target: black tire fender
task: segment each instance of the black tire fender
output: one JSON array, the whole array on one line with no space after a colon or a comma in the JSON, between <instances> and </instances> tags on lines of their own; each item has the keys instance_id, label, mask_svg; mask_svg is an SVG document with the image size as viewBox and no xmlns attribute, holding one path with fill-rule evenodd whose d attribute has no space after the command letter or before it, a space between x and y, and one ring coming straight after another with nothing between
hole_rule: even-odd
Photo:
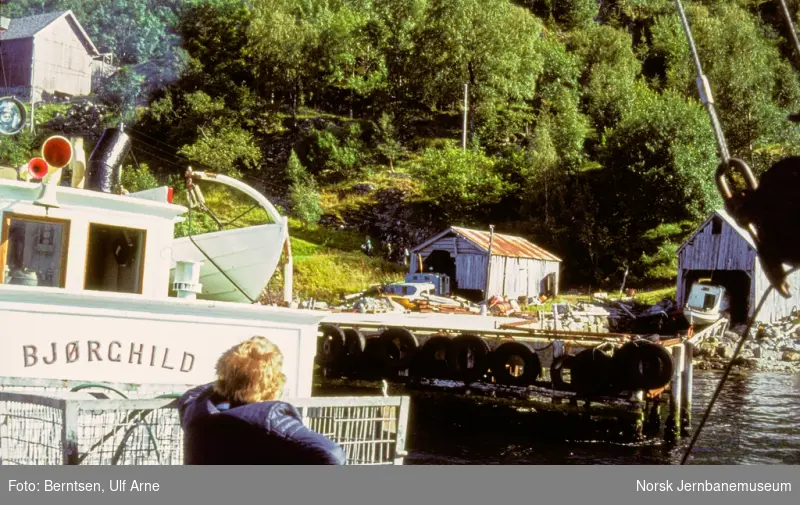
<instances>
[{"instance_id":1,"label":"black tire fender","mask_svg":"<svg viewBox=\"0 0 800 505\"><path fill-rule=\"evenodd\" d=\"M541 363L537 355L530 347L523 343L513 341L506 342L497 347L490 355L490 367L493 375L498 383L507 385L526 386L535 383L536 379L541 375L542 369ZM521 376L514 376L506 366L511 358L515 356L519 357L522 361L523 369Z\"/></svg>"},{"instance_id":2,"label":"black tire fender","mask_svg":"<svg viewBox=\"0 0 800 505\"><path fill-rule=\"evenodd\" d=\"M624 344L614 355L613 362L614 375L613 380L616 390L647 390L656 389L666 386L671 381L674 365L670 352L662 346L642 339Z\"/></svg>"},{"instance_id":3,"label":"black tire fender","mask_svg":"<svg viewBox=\"0 0 800 505\"><path fill-rule=\"evenodd\" d=\"M340 360L341 360L343 372L347 373L353 370L358 364L363 355L366 344L366 339L362 333L357 329L353 328L348 328L343 331L345 339L344 346Z\"/></svg>"},{"instance_id":4,"label":"black tire fender","mask_svg":"<svg viewBox=\"0 0 800 505\"><path fill-rule=\"evenodd\" d=\"M360 378L367 380L374 380L383 378L388 379L394 379L397 375L397 371L386 364L399 358L400 352L396 345L390 341L377 338L371 338L366 340L365 348L357 367L357 373Z\"/></svg>"},{"instance_id":5,"label":"black tire fender","mask_svg":"<svg viewBox=\"0 0 800 505\"><path fill-rule=\"evenodd\" d=\"M571 391L573 390L571 382L567 383L563 378L563 371L566 369L571 370L574 357L573 355L565 354L555 358L551 364L550 371L551 380L553 389L561 391Z\"/></svg>"},{"instance_id":6,"label":"black tire fender","mask_svg":"<svg viewBox=\"0 0 800 505\"><path fill-rule=\"evenodd\" d=\"M572 362L571 374L573 390L581 394L588 395L595 395L600 394L608 390L611 383L611 357L601 350L596 348L583 350L575 356Z\"/></svg>"},{"instance_id":7,"label":"black tire fender","mask_svg":"<svg viewBox=\"0 0 800 505\"><path fill-rule=\"evenodd\" d=\"M626 342L620 348L615 350L612 356L612 380L613 388L617 391L625 391L637 389L637 384L641 381L636 376L635 372L639 365L637 350L647 342L642 339Z\"/></svg>"},{"instance_id":8,"label":"black tire fender","mask_svg":"<svg viewBox=\"0 0 800 505\"><path fill-rule=\"evenodd\" d=\"M317 339L317 350L315 362L321 366L330 368L334 368L338 363L345 345L345 334L338 326L329 324L323 324L319 326L319 332L323 335Z\"/></svg>"},{"instance_id":9,"label":"black tire fender","mask_svg":"<svg viewBox=\"0 0 800 505\"><path fill-rule=\"evenodd\" d=\"M417 377L440 379L449 379L451 375L447 359L449 349L452 345L452 338L445 336L431 336L424 344L416 355L412 365L412 374Z\"/></svg>"},{"instance_id":10,"label":"black tire fender","mask_svg":"<svg viewBox=\"0 0 800 505\"><path fill-rule=\"evenodd\" d=\"M674 369L674 364L671 353L664 346L649 342L638 349L639 365L635 370L641 374L641 381L639 385L639 389L649 390L661 388L669 384L671 380Z\"/></svg>"},{"instance_id":11,"label":"black tire fender","mask_svg":"<svg viewBox=\"0 0 800 505\"><path fill-rule=\"evenodd\" d=\"M419 343L417 338L411 331L404 328L389 328L380 333L380 340L393 343L400 352L396 356L392 353L386 353L386 365L395 369L404 369L409 367L413 359L414 355L419 350Z\"/></svg>"},{"instance_id":12,"label":"black tire fender","mask_svg":"<svg viewBox=\"0 0 800 505\"><path fill-rule=\"evenodd\" d=\"M483 377L489 365L488 359L490 352L488 344L479 336L472 334L462 334L452 339L452 344L448 351L447 359L449 368L455 379L464 381L467 384L475 382ZM472 367L467 367L470 353L472 357Z\"/></svg>"}]
</instances>

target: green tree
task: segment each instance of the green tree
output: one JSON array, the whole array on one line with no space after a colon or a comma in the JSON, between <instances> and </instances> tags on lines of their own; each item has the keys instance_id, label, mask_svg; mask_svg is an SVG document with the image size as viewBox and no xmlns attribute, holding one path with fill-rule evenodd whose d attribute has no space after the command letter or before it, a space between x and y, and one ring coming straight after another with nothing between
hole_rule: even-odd
<instances>
[{"instance_id":1,"label":"green tree","mask_svg":"<svg viewBox=\"0 0 800 505\"><path fill-rule=\"evenodd\" d=\"M294 151L292 151L285 171L290 182L290 198L292 211L295 216L307 225L318 223L323 213L320 204L320 194L318 190L317 184L313 176L307 172Z\"/></svg>"},{"instance_id":2,"label":"green tree","mask_svg":"<svg viewBox=\"0 0 800 505\"><path fill-rule=\"evenodd\" d=\"M168 123L179 124L182 129L191 129L193 140L185 143L178 151L179 154L214 170L231 175L239 175L242 169L258 169L262 156L252 134L241 126L234 113L229 110L222 99L214 99L202 91L181 96L181 103L176 107L168 97L153 104L150 114L157 121L162 120Z\"/></svg>"},{"instance_id":3,"label":"green tree","mask_svg":"<svg viewBox=\"0 0 800 505\"><path fill-rule=\"evenodd\" d=\"M424 185L425 194L447 214L450 219L457 219L463 222L473 220L482 212L486 212L489 206L499 203L509 188L501 176L495 165L495 160L478 150L464 150L454 147L447 147L443 149L429 149L424 152L421 160L413 171L414 175L421 179Z\"/></svg>"},{"instance_id":4,"label":"green tree","mask_svg":"<svg viewBox=\"0 0 800 505\"><path fill-rule=\"evenodd\" d=\"M377 151L388 161L390 170L393 171L395 161L406 153L406 150L397 138L397 135L394 123L394 116L387 113L383 113L378 120L377 125Z\"/></svg>"},{"instance_id":5,"label":"green tree","mask_svg":"<svg viewBox=\"0 0 800 505\"><path fill-rule=\"evenodd\" d=\"M421 102L438 109L460 108L463 98L465 83L469 84L470 116L476 126L491 120L500 110L501 104L513 104L532 99L536 94L535 83L544 63L538 49L542 25L529 11L504 0L430 0L426 24L418 36L415 55L417 64L414 78L419 89Z\"/></svg>"},{"instance_id":6,"label":"green tree","mask_svg":"<svg viewBox=\"0 0 800 505\"><path fill-rule=\"evenodd\" d=\"M687 12L697 44L705 72L709 79L726 137L732 153L746 160L759 172L778 158L797 151L800 146L796 134L781 118L796 110L800 103L800 82L795 72L789 70L789 63L778 51L776 37L755 15L733 2L721 2L708 5L691 4ZM685 38L677 16L672 13L657 17L653 29L652 53L665 60L665 87L695 98L697 94L694 71Z\"/></svg>"}]
</instances>

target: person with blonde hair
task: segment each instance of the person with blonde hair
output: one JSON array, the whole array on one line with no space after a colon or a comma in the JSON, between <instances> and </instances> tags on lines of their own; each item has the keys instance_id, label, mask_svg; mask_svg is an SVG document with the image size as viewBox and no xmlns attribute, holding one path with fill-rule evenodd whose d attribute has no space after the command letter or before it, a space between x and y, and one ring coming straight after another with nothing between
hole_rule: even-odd
<instances>
[{"instance_id":1,"label":"person with blonde hair","mask_svg":"<svg viewBox=\"0 0 800 505\"><path fill-rule=\"evenodd\" d=\"M259 465L304 464L309 465L340 465L345 463L345 454L339 446L327 438L305 427L299 414L293 406L281 400L286 380L283 370L283 356L279 348L265 337L255 336L231 348L222 355L216 366L217 382L193 388L182 396L178 406L184 435L184 461L190 465L214 464Z\"/></svg>"}]
</instances>

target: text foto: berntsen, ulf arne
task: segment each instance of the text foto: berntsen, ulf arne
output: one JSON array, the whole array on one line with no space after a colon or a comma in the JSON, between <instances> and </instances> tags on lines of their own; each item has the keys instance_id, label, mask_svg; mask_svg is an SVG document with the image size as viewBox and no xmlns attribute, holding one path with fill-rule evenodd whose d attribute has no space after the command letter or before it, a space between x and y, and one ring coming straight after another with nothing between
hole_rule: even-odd
<instances>
[{"instance_id":1,"label":"text foto: berntsen, ulf arne","mask_svg":"<svg viewBox=\"0 0 800 505\"><path fill-rule=\"evenodd\" d=\"M107 483L84 481L55 481L47 479L40 481L22 481L13 479L9 479L8 484L8 492L87 492L92 493L117 492L160 492L160 483L140 480L129 480L116 479L107 481Z\"/></svg>"}]
</instances>

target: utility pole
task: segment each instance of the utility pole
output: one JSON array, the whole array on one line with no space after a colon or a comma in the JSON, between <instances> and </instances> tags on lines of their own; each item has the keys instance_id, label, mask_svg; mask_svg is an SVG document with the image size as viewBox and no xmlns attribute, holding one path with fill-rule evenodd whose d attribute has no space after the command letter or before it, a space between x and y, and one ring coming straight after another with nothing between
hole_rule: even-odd
<instances>
[{"instance_id":1,"label":"utility pole","mask_svg":"<svg viewBox=\"0 0 800 505\"><path fill-rule=\"evenodd\" d=\"M467 140L467 127L468 105L468 83L464 83L464 94L463 117L463 122L462 145L462 149L466 152Z\"/></svg>"},{"instance_id":2,"label":"utility pole","mask_svg":"<svg viewBox=\"0 0 800 505\"><path fill-rule=\"evenodd\" d=\"M490 282L491 274L491 259L493 240L494 229L494 225L490 225L490 233L488 250L487 261L486 273L485 292L485 299L487 311L488 311L489 293Z\"/></svg>"}]
</instances>

